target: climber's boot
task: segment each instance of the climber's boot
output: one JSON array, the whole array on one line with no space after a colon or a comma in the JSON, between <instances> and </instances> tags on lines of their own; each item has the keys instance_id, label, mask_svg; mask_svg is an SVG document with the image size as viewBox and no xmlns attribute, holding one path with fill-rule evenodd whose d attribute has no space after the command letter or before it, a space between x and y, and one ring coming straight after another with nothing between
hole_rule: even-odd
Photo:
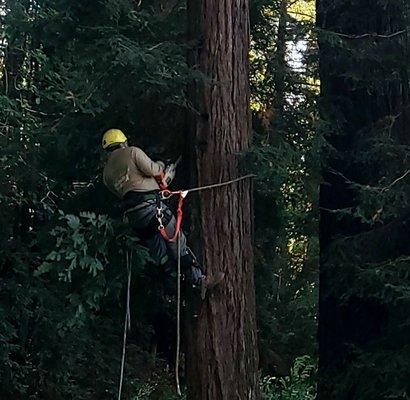
<instances>
[{"instance_id":1,"label":"climber's boot","mask_svg":"<svg viewBox=\"0 0 410 400\"><path fill-rule=\"evenodd\" d=\"M213 290L217 286L221 283L225 275L224 273L220 272L211 276L205 276L199 264L195 258L192 253L188 253L181 258L181 264L185 272L186 279L189 284L192 288L194 292L197 292L200 296L203 301L206 297L206 294Z\"/></svg>"},{"instance_id":2,"label":"climber's boot","mask_svg":"<svg viewBox=\"0 0 410 400\"><path fill-rule=\"evenodd\" d=\"M221 284L225 276L226 275L222 272L218 272L212 276L204 276L202 277L201 286L201 300L205 300L207 294L208 294L218 286Z\"/></svg>"}]
</instances>

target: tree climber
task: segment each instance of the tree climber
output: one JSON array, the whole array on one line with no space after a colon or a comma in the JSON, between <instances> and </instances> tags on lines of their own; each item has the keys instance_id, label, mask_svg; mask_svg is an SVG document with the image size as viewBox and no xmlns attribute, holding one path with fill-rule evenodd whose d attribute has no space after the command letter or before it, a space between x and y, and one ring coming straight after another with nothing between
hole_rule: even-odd
<instances>
[{"instance_id":1,"label":"tree climber","mask_svg":"<svg viewBox=\"0 0 410 400\"><path fill-rule=\"evenodd\" d=\"M103 180L106 187L122 201L122 207L128 221L135 233L149 249L150 255L156 265L161 266L169 265L169 255L173 264L177 260L178 252L177 243L165 241L158 230L157 207L162 207L163 217L163 224L168 235L172 236L175 231L176 220L170 209L160 199L160 186L158 182L163 182L165 178L166 165L160 161L154 162L138 147L128 146L127 138L120 129L110 129L104 133L102 140L102 148L109 153L103 174ZM187 245L186 238L182 230L180 234L181 266L187 279L193 286L201 289L201 294L205 293L206 288L211 288L221 280L223 276L210 280L205 277L195 256Z\"/></svg>"}]
</instances>

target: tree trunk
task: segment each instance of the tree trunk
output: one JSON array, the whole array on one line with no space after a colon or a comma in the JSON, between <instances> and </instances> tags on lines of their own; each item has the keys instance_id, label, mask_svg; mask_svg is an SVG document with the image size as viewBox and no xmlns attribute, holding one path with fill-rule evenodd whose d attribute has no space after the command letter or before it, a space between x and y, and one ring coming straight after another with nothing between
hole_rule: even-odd
<instances>
[{"instance_id":1,"label":"tree trunk","mask_svg":"<svg viewBox=\"0 0 410 400\"><path fill-rule=\"evenodd\" d=\"M273 71L275 78L275 90L274 107L277 113L279 120L283 120L283 115L285 103L285 97L286 57L287 27L288 15L287 11L288 7L288 0L281 0L279 11L279 19L277 37L276 60L275 71Z\"/></svg>"},{"instance_id":2,"label":"tree trunk","mask_svg":"<svg viewBox=\"0 0 410 400\"><path fill-rule=\"evenodd\" d=\"M207 275L212 276L221 271L225 273L224 281L203 303L196 323L188 338L187 370L188 398L194 400L251 400L257 398L258 376L258 365L253 270L251 188L249 180L199 194L199 210L200 242L203 264ZM192 94L192 102L198 112L194 118L191 140L192 150L196 158L197 184L202 185L229 180L239 175L239 154L248 148L250 137L249 87L248 76L248 49L249 43L248 0L240 0L233 2L225 0L188 0L190 34L197 47L190 55L190 63L207 77L195 85Z\"/></svg>"}]
</instances>

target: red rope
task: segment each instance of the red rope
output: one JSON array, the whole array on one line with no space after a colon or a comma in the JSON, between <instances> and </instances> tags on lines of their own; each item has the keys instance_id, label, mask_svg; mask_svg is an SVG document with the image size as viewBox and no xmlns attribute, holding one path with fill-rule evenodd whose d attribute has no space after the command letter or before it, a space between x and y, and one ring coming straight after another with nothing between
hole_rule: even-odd
<instances>
[{"instance_id":1,"label":"red rope","mask_svg":"<svg viewBox=\"0 0 410 400\"><path fill-rule=\"evenodd\" d=\"M169 198L173 195L177 194L179 195L179 199L177 209L175 232L173 236L169 237L166 231L166 227L160 227L159 230L161 235L164 239L165 240L169 242L174 242L177 240L181 227L182 220L183 216L183 212L182 210L184 199L184 193L185 192L181 191L172 192L168 190L163 190L162 194L165 198Z\"/></svg>"}]
</instances>

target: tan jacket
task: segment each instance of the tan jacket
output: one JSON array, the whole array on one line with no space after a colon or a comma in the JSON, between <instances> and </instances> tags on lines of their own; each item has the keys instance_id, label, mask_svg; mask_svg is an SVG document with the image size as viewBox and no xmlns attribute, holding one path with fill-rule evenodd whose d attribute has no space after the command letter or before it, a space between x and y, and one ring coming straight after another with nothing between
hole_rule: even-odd
<instances>
[{"instance_id":1,"label":"tan jacket","mask_svg":"<svg viewBox=\"0 0 410 400\"><path fill-rule=\"evenodd\" d=\"M161 162L153 162L139 147L123 147L115 150L110 154L103 173L103 180L106 187L119 198L123 198L126 193L130 191L147 191L158 190L159 186L154 177L161 174L166 166Z\"/></svg>"}]
</instances>

